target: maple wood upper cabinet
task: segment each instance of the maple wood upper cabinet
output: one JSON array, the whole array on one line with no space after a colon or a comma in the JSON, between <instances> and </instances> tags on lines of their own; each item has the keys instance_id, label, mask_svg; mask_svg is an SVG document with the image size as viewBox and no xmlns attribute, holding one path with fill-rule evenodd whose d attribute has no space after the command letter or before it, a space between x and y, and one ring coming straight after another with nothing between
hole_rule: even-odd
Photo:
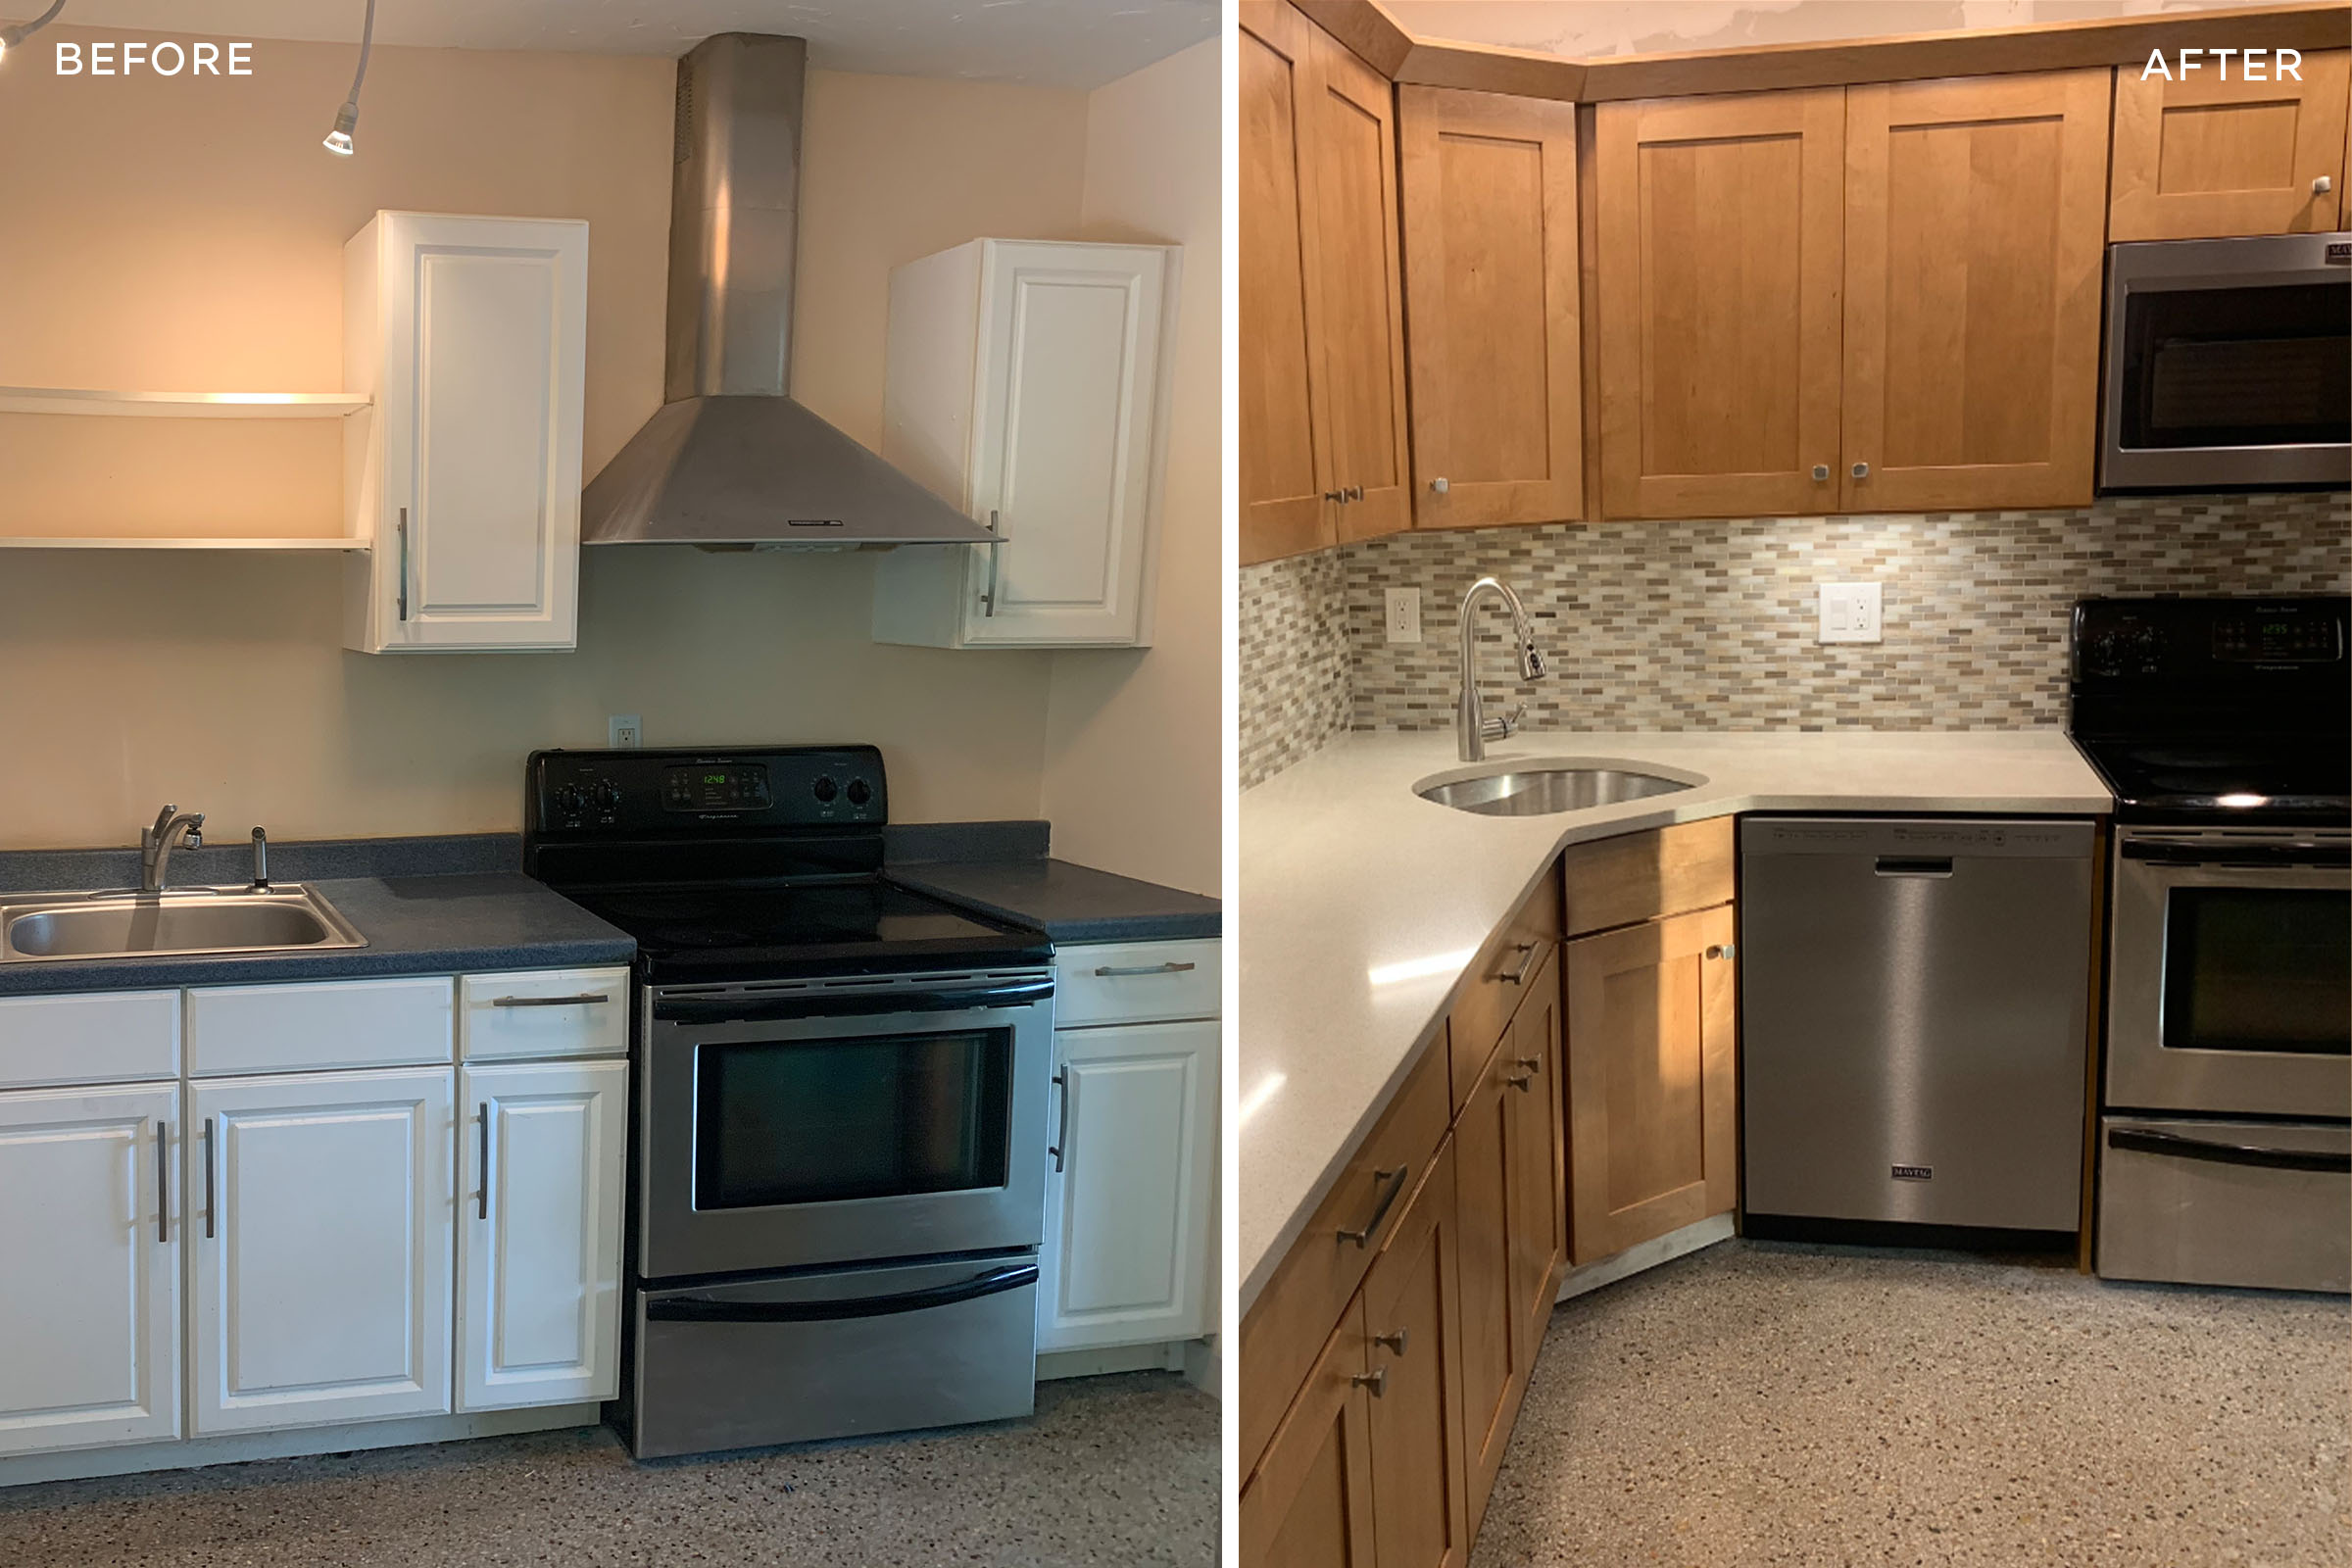
<instances>
[{"instance_id":1,"label":"maple wood upper cabinet","mask_svg":"<svg viewBox=\"0 0 2352 1568\"><path fill-rule=\"evenodd\" d=\"M1421 527L1544 522L1579 517L1584 510L1575 108L1570 103L1405 85L1397 91L1415 521Z\"/></svg>"},{"instance_id":2,"label":"maple wood upper cabinet","mask_svg":"<svg viewBox=\"0 0 2352 1568\"><path fill-rule=\"evenodd\" d=\"M1788 514L1836 510L1838 498L1844 92L1831 88L1722 97L1606 102L1596 109L1595 159L1602 506L1608 516L1664 517Z\"/></svg>"},{"instance_id":3,"label":"maple wood upper cabinet","mask_svg":"<svg viewBox=\"0 0 2352 1568\"><path fill-rule=\"evenodd\" d=\"M2331 230L2340 221L2346 170L2347 67L2352 51L2305 53L2296 77L2278 78L2272 61L2262 61L2262 79L2247 79L2242 64L2225 81L2209 61L2184 80L2143 75L2139 67L2116 71L2109 236L2116 241L2242 236Z\"/></svg>"},{"instance_id":4,"label":"maple wood upper cabinet","mask_svg":"<svg viewBox=\"0 0 2352 1568\"><path fill-rule=\"evenodd\" d=\"M1250 563L1400 530L1410 524L1394 100L1390 82L1282 0L1244 0L1240 14L1240 103L1242 561Z\"/></svg>"},{"instance_id":5,"label":"maple wood upper cabinet","mask_svg":"<svg viewBox=\"0 0 2352 1568\"><path fill-rule=\"evenodd\" d=\"M1851 87L1847 89L1842 508L1852 513L2088 505L2095 459L2109 72L2094 70Z\"/></svg>"}]
</instances>

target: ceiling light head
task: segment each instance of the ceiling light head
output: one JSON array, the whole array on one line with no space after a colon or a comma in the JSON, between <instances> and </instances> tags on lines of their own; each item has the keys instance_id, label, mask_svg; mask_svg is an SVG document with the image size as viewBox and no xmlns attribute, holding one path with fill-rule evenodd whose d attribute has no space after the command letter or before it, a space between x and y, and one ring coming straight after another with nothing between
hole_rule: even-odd
<instances>
[{"instance_id":1,"label":"ceiling light head","mask_svg":"<svg viewBox=\"0 0 2352 1568\"><path fill-rule=\"evenodd\" d=\"M356 128L357 110L355 105L347 102L338 113L332 129L321 144L330 152L345 157L353 155L355 148L351 132Z\"/></svg>"}]
</instances>

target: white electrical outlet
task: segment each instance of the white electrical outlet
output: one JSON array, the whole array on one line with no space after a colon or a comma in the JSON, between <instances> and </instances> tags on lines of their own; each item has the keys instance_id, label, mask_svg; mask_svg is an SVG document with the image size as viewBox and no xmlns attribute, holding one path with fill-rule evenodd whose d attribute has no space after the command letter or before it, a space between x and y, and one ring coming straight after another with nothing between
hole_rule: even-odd
<instances>
[{"instance_id":1,"label":"white electrical outlet","mask_svg":"<svg viewBox=\"0 0 2352 1568\"><path fill-rule=\"evenodd\" d=\"M1385 619L1386 641L1393 643L1418 643L1422 641L1420 611L1421 594L1419 588L1387 588L1385 592L1386 614Z\"/></svg>"},{"instance_id":2,"label":"white electrical outlet","mask_svg":"<svg viewBox=\"0 0 2352 1568\"><path fill-rule=\"evenodd\" d=\"M1882 585L1876 582L1819 584L1819 644L1849 643L1874 644L1883 642Z\"/></svg>"},{"instance_id":3,"label":"white electrical outlet","mask_svg":"<svg viewBox=\"0 0 2352 1568\"><path fill-rule=\"evenodd\" d=\"M608 715L609 745L610 749L640 749L644 742L639 715Z\"/></svg>"}]
</instances>

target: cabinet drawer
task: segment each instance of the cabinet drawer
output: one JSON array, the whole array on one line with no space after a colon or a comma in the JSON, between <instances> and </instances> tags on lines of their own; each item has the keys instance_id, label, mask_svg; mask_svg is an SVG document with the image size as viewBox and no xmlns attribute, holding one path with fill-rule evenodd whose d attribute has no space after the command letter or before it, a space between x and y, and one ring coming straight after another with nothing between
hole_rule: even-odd
<instances>
[{"instance_id":1,"label":"cabinet drawer","mask_svg":"<svg viewBox=\"0 0 2352 1568\"><path fill-rule=\"evenodd\" d=\"M453 1061L453 981L446 976L195 990L186 993L187 1071L197 1077L358 1067L436 1064Z\"/></svg>"},{"instance_id":2,"label":"cabinet drawer","mask_svg":"<svg viewBox=\"0 0 2352 1568\"><path fill-rule=\"evenodd\" d=\"M1458 1110L1467 1101L1494 1046L1504 1032L1534 977L1540 973L1561 934L1560 887L1557 870L1547 870L1519 909L1482 951L1449 1016L1451 1066L1451 1109Z\"/></svg>"},{"instance_id":3,"label":"cabinet drawer","mask_svg":"<svg viewBox=\"0 0 2352 1568\"><path fill-rule=\"evenodd\" d=\"M551 970L466 975L459 978L460 1051L465 1060L626 1055L629 1039L629 972L623 967L596 969Z\"/></svg>"},{"instance_id":4,"label":"cabinet drawer","mask_svg":"<svg viewBox=\"0 0 2352 1568\"><path fill-rule=\"evenodd\" d=\"M1574 936L1731 903L1734 898L1735 819L1729 815L1570 847L1563 856L1563 883L1566 935Z\"/></svg>"},{"instance_id":5,"label":"cabinet drawer","mask_svg":"<svg viewBox=\"0 0 2352 1568\"><path fill-rule=\"evenodd\" d=\"M1218 1017L1220 1008L1219 942L1199 940L1079 946L1062 949L1056 958L1055 1025L1059 1027Z\"/></svg>"},{"instance_id":6,"label":"cabinet drawer","mask_svg":"<svg viewBox=\"0 0 2352 1568\"><path fill-rule=\"evenodd\" d=\"M178 1076L180 1028L178 991L157 991L0 998L0 1089L172 1078Z\"/></svg>"},{"instance_id":7,"label":"cabinet drawer","mask_svg":"<svg viewBox=\"0 0 2352 1568\"><path fill-rule=\"evenodd\" d=\"M1426 1050L1385 1116L1347 1165L1245 1320L1242 1331L1240 1461L1244 1475L1254 1465L1331 1331L1405 1208L1403 1200L1427 1174L1446 1137L1449 1121L1447 1054L1441 1043Z\"/></svg>"}]
</instances>

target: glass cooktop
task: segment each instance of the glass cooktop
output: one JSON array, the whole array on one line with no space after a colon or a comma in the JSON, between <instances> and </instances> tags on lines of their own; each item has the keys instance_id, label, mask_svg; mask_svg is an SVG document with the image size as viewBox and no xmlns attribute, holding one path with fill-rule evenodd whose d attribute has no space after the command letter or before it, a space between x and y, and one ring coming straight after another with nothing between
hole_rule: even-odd
<instances>
[{"instance_id":1,"label":"glass cooktop","mask_svg":"<svg viewBox=\"0 0 2352 1568\"><path fill-rule=\"evenodd\" d=\"M961 962L997 964L1049 962L1052 949L1044 934L1000 923L873 876L756 887L737 886L646 888L567 893L576 903L636 938L648 976L690 970L701 980L822 971L864 972L931 967Z\"/></svg>"}]
</instances>

